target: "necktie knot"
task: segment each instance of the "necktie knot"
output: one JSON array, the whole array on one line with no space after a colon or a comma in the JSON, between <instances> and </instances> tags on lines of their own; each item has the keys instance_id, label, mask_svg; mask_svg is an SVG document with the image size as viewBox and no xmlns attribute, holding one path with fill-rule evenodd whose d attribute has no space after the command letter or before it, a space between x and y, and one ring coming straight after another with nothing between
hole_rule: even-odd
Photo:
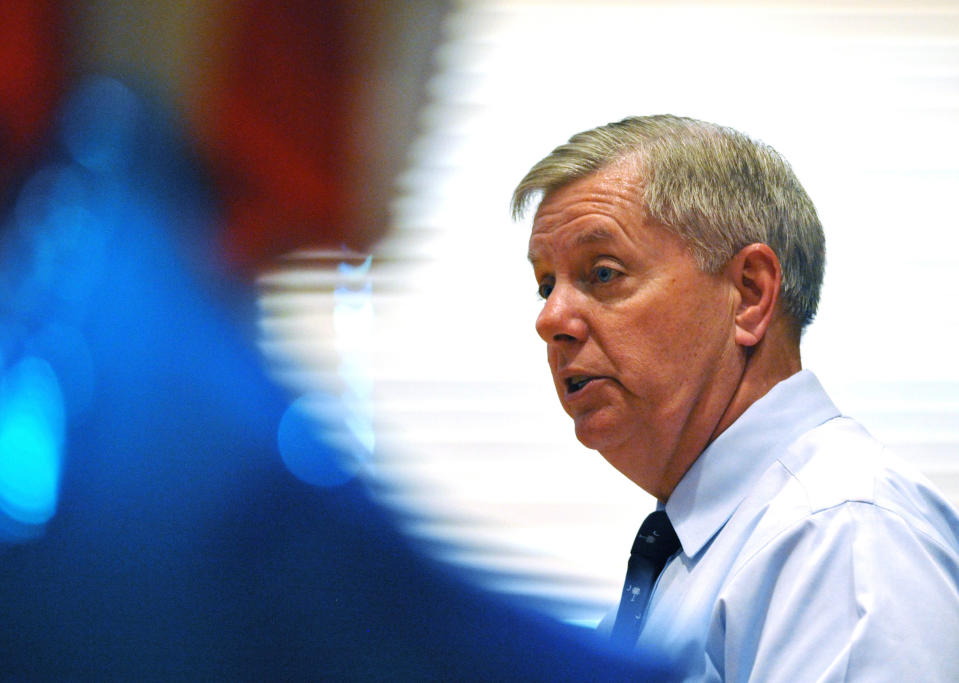
<instances>
[{"instance_id":1,"label":"necktie knot","mask_svg":"<svg viewBox=\"0 0 959 683\"><path fill-rule=\"evenodd\" d=\"M635 538L631 551L631 555L639 555L650 560L661 568L669 557L680 548L680 543L675 531L664 510L657 510L649 515L642 524Z\"/></svg>"}]
</instances>

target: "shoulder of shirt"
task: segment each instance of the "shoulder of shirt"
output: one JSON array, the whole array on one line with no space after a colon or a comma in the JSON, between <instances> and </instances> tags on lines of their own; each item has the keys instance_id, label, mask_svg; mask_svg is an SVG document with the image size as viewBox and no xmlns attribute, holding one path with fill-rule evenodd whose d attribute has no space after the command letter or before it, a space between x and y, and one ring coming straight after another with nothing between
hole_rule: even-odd
<instances>
[{"instance_id":1,"label":"shoulder of shirt","mask_svg":"<svg viewBox=\"0 0 959 683\"><path fill-rule=\"evenodd\" d=\"M881 516L899 519L917 534L954 554L959 554L959 513L917 469L888 450L859 423L847 417L836 417L803 434L784 450L734 516L753 530L740 558L745 560L760 552L777 537L801 525L828 524L851 524L858 517L834 514L845 507L867 505Z\"/></svg>"}]
</instances>

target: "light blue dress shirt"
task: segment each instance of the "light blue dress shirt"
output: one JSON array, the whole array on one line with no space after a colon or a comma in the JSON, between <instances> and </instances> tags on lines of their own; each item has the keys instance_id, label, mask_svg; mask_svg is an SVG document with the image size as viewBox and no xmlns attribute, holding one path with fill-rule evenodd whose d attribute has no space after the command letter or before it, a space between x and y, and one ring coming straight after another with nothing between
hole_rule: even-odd
<instances>
[{"instance_id":1,"label":"light blue dress shirt","mask_svg":"<svg viewBox=\"0 0 959 683\"><path fill-rule=\"evenodd\" d=\"M959 681L959 514L922 475L890 454L854 420L841 416L813 374L806 370L783 381L752 406L702 453L664 504L683 547L668 563L654 589L640 642L676 658L692 680L759 681Z\"/></svg>"}]
</instances>

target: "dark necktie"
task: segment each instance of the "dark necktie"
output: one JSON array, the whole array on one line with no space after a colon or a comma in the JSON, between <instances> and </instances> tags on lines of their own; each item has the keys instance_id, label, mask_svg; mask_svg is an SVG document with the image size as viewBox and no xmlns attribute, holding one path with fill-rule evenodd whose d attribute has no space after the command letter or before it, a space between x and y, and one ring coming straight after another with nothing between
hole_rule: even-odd
<instances>
[{"instance_id":1,"label":"dark necktie","mask_svg":"<svg viewBox=\"0 0 959 683\"><path fill-rule=\"evenodd\" d=\"M650 514L643 523L633 543L621 600L611 635L614 642L625 647L633 647L639 635L650 594L657 577L664 567L667 560L680 546L679 540L664 510L659 510Z\"/></svg>"}]
</instances>

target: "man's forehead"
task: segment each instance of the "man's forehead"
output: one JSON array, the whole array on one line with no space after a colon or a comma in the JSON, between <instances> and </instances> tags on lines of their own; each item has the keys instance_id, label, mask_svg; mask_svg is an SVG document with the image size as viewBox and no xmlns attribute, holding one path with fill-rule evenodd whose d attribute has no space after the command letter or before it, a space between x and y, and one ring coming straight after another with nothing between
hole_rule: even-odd
<instances>
[{"instance_id":1,"label":"man's forehead","mask_svg":"<svg viewBox=\"0 0 959 683\"><path fill-rule=\"evenodd\" d=\"M598 244L606 242L611 242L617 239L614 232L604 227L598 226L585 227L573 233L570 237L568 242L564 242L564 248L576 248L591 244ZM533 263L542 260L543 256L535 243L537 233L534 231L531 236L528 255L528 259Z\"/></svg>"},{"instance_id":2,"label":"man's forehead","mask_svg":"<svg viewBox=\"0 0 959 683\"><path fill-rule=\"evenodd\" d=\"M540 202L534 215L533 224L535 229L537 225L555 220L572 219L584 213L608 210L612 208L631 210L640 208L641 203L637 179L634 173L629 173L616 169L609 169L588 175L561 187L545 195Z\"/></svg>"},{"instance_id":3,"label":"man's forehead","mask_svg":"<svg viewBox=\"0 0 959 683\"><path fill-rule=\"evenodd\" d=\"M548 191L541 199L533 217L533 231L538 232L575 219L582 215L591 213L612 215L621 220L642 216L641 176L635 164L622 160L610 165Z\"/></svg>"}]
</instances>

